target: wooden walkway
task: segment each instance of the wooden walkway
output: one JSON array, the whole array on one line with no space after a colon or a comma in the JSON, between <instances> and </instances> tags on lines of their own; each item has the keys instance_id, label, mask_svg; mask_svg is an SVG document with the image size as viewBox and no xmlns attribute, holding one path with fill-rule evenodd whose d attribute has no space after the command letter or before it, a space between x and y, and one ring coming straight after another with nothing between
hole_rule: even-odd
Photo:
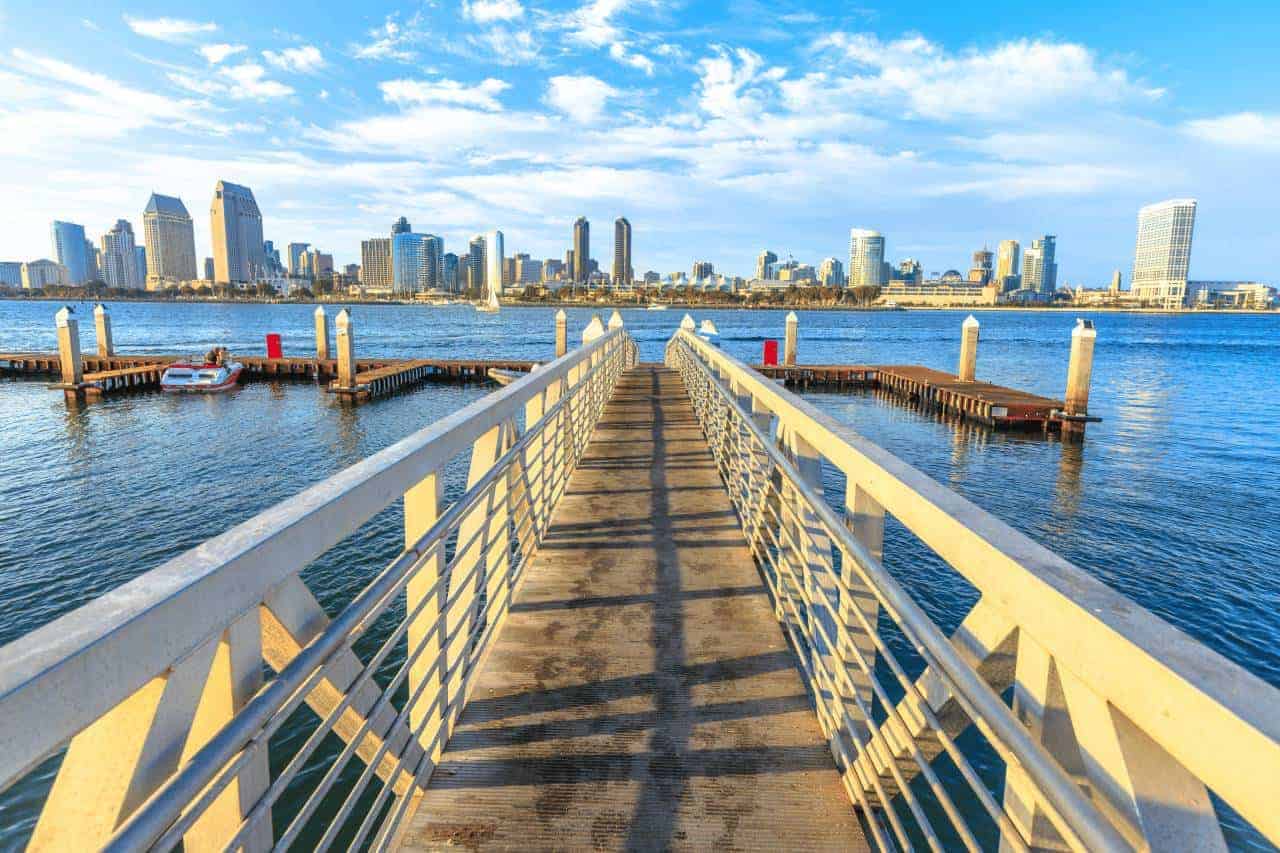
<instances>
[{"instance_id":1,"label":"wooden walkway","mask_svg":"<svg viewBox=\"0 0 1280 853\"><path fill-rule=\"evenodd\" d=\"M574 474L445 753L402 840L403 849L638 850L858 850L867 846L842 785L796 666L677 374L659 367L640 367L623 376L578 470Z\"/></svg>"}]
</instances>

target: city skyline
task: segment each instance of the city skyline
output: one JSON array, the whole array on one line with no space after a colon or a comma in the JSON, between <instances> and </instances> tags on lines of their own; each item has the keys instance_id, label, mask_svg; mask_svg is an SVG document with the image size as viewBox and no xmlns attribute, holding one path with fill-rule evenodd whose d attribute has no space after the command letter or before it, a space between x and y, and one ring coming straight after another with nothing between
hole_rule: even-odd
<instances>
[{"instance_id":1,"label":"city skyline","mask_svg":"<svg viewBox=\"0 0 1280 853\"><path fill-rule=\"evenodd\" d=\"M639 268L678 269L703 256L724 272L747 276L762 243L810 260L843 256L849 227L863 224L890 236L890 258L918 257L928 269L960 266L976 246L1052 232L1064 247L1060 280L1100 283L1129 260L1134 210L1156 198L1197 197L1206 212L1190 274L1274 278L1280 240L1269 226L1274 200L1257 176L1280 168L1280 121L1270 96L1277 72L1263 58L1278 33L1274 15L1197 27L1194 9L1176 4L1162 11L1162 33L1153 33L1136 10L1108 14L1105 28L1094 5L966 19L942 4L852 12L834 4L786 4L776 10L781 25L745 26L763 8L739 4L678 7L660 3L534 3L475 0L454 7L393 6L310 15L302 7L194 6L168 17L133 8L72 2L41 16L3 15L0 72L8 96L0 108L6 169L0 187L24 203L0 213L0 258L28 259L47 256L49 222L70 220L99 235L121 216L135 222L152 191L178 197L197 207L218 178L253 186L272 240L306 239L333 250L338 264L358 261L360 242L402 214L425 224L449 246L464 246L470 235L500 226L508 243L541 258L562 255L564 224L581 215L600 224L624 214L645 233L634 254ZM213 255L209 223L195 217L196 257ZM780 223L769 208L781 196L801 200ZM703 25L711 18L744 22L716 28L717 42L707 42ZM1211 61L1216 46L1230 49L1231 67ZM1140 51L1119 33L1146 32Z\"/></svg>"}]
</instances>

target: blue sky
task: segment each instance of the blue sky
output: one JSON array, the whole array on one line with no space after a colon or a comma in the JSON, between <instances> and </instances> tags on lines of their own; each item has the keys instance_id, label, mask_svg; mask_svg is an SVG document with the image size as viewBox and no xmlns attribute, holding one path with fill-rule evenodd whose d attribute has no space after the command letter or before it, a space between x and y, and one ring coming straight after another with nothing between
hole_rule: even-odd
<instances>
[{"instance_id":1,"label":"blue sky","mask_svg":"<svg viewBox=\"0 0 1280 853\"><path fill-rule=\"evenodd\" d=\"M575 217L586 214L594 226L593 255L608 267L614 217L632 220L636 269L687 270L694 259L711 259L719 270L747 275L762 247L815 264L828 255L845 259L850 226L881 229L890 258L917 257L929 271L967 267L970 252L1005 239L1057 234L1061 282L1103 284L1113 268L1130 269L1137 207L1172 196L1200 199L1191 276L1277 280L1280 252L1276 189L1280 179L1280 72L1274 59L1280 19L1271 3L1233 3L1229 14L1197 4L1012 3L827 4L823 3L477 0L460 3L142 3L0 3L0 260L49 256L49 220L81 221L95 238L122 216L139 225L150 191L180 195L195 218L198 253L209 253L208 205L218 178L253 187L271 240L311 242L344 263L358 261L360 239L385 233L400 214L456 251L475 232L501 227L509 251L562 257Z\"/></svg>"}]
</instances>

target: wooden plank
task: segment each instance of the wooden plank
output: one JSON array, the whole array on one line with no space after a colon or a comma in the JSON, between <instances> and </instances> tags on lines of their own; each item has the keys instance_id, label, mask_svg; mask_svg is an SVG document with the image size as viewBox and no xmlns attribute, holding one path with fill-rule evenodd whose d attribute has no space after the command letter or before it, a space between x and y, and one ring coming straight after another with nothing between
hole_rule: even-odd
<instances>
[{"instance_id":1,"label":"wooden plank","mask_svg":"<svg viewBox=\"0 0 1280 853\"><path fill-rule=\"evenodd\" d=\"M762 582L677 374L645 366L624 375L567 490L456 729L402 840L405 850L437 849L456 844L472 849L863 849L867 846Z\"/></svg>"}]
</instances>

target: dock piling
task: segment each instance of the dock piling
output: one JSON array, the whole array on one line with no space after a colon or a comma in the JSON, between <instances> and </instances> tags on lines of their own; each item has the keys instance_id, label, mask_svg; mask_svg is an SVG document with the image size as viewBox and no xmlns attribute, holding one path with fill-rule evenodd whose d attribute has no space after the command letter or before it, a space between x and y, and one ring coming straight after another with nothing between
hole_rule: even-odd
<instances>
[{"instance_id":1,"label":"dock piling","mask_svg":"<svg viewBox=\"0 0 1280 853\"><path fill-rule=\"evenodd\" d=\"M969 315L962 325L962 335L960 356L957 377L960 382L975 382L977 352L980 332L979 323L973 315Z\"/></svg>"},{"instance_id":2,"label":"dock piling","mask_svg":"<svg viewBox=\"0 0 1280 853\"><path fill-rule=\"evenodd\" d=\"M787 366L795 366L797 357L798 331L798 318L793 310L786 317L783 364Z\"/></svg>"},{"instance_id":3,"label":"dock piling","mask_svg":"<svg viewBox=\"0 0 1280 853\"><path fill-rule=\"evenodd\" d=\"M623 319L617 309L614 309L607 324L607 328L610 330L623 327L624 323Z\"/></svg>"},{"instance_id":4,"label":"dock piling","mask_svg":"<svg viewBox=\"0 0 1280 853\"><path fill-rule=\"evenodd\" d=\"M684 330L693 331L697 328L694 320L690 314L686 313L683 318L680 324L680 328Z\"/></svg>"},{"instance_id":5,"label":"dock piling","mask_svg":"<svg viewBox=\"0 0 1280 853\"><path fill-rule=\"evenodd\" d=\"M560 309L555 316L555 354L556 358L564 356L567 351L567 316L564 310Z\"/></svg>"},{"instance_id":6,"label":"dock piling","mask_svg":"<svg viewBox=\"0 0 1280 853\"><path fill-rule=\"evenodd\" d=\"M1087 416L1096 332L1092 320L1078 319L1071 336L1071 343L1065 399L1065 413L1069 416ZM1066 420L1063 424L1063 435L1082 435L1084 430L1084 421Z\"/></svg>"},{"instance_id":7,"label":"dock piling","mask_svg":"<svg viewBox=\"0 0 1280 853\"><path fill-rule=\"evenodd\" d=\"M344 389L354 388L356 365L354 353L354 330L350 312L345 308L338 313L335 320L337 352L337 387Z\"/></svg>"},{"instance_id":8,"label":"dock piling","mask_svg":"<svg viewBox=\"0 0 1280 853\"><path fill-rule=\"evenodd\" d=\"M73 310L70 306L65 306L55 314L60 366L61 382L66 388L68 395L75 394L75 388L83 383L83 366L80 345L78 323Z\"/></svg>"},{"instance_id":9,"label":"dock piling","mask_svg":"<svg viewBox=\"0 0 1280 853\"><path fill-rule=\"evenodd\" d=\"M316 344L316 359L322 361L330 359L330 349L329 345L330 337L329 321L323 306L317 306L314 313Z\"/></svg>"},{"instance_id":10,"label":"dock piling","mask_svg":"<svg viewBox=\"0 0 1280 853\"><path fill-rule=\"evenodd\" d=\"M104 358L111 358L114 354L109 312L105 304L99 303L94 308L95 327L97 351L98 356Z\"/></svg>"}]
</instances>

